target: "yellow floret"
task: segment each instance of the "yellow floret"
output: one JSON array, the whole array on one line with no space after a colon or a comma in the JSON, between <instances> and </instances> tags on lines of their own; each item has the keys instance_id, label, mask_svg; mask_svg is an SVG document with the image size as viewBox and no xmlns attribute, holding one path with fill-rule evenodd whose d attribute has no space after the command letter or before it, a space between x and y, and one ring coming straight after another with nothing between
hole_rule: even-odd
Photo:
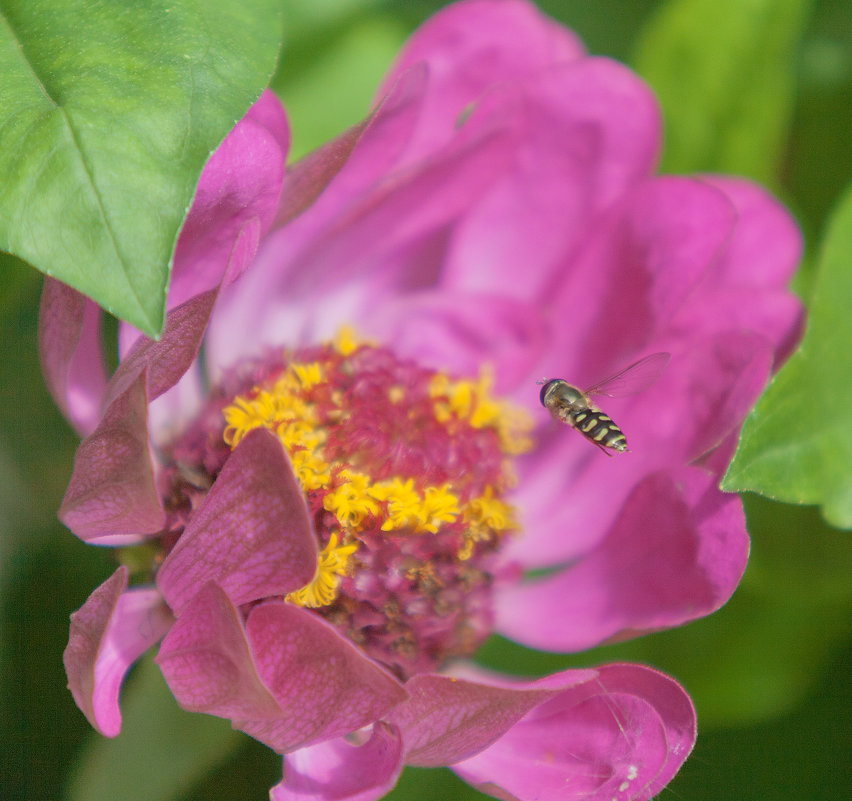
<instances>
[{"instance_id":1,"label":"yellow floret","mask_svg":"<svg viewBox=\"0 0 852 801\"><path fill-rule=\"evenodd\" d=\"M287 595L284 600L303 606L315 608L329 605L336 599L340 581L340 577L346 574L350 558L358 549L358 542L338 546L338 533L332 533L326 546L318 555L317 571L313 579L304 587Z\"/></svg>"},{"instance_id":2,"label":"yellow floret","mask_svg":"<svg viewBox=\"0 0 852 801\"><path fill-rule=\"evenodd\" d=\"M391 480L377 483L370 488L370 494L377 500L387 502L387 518L381 528L385 531L416 527L420 521L421 497L413 485L413 479L403 480L397 477Z\"/></svg>"},{"instance_id":3,"label":"yellow floret","mask_svg":"<svg viewBox=\"0 0 852 801\"><path fill-rule=\"evenodd\" d=\"M379 508L375 500L369 493L370 485L370 478L364 474L348 470L342 470L339 475L344 481L324 498L324 508L334 514L342 526L357 529L368 516L378 515Z\"/></svg>"},{"instance_id":4,"label":"yellow floret","mask_svg":"<svg viewBox=\"0 0 852 801\"><path fill-rule=\"evenodd\" d=\"M344 356L348 356L360 347L361 343L357 338L355 334L354 329L348 326L344 326L340 328L335 336L334 343L335 349Z\"/></svg>"},{"instance_id":5,"label":"yellow floret","mask_svg":"<svg viewBox=\"0 0 852 801\"><path fill-rule=\"evenodd\" d=\"M458 497L448 490L450 485L446 484L440 487L426 487L420 513L420 528L435 534L443 523L451 523L457 518L460 512L458 505Z\"/></svg>"},{"instance_id":6,"label":"yellow floret","mask_svg":"<svg viewBox=\"0 0 852 801\"><path fill-rule=\"evenodd\" d=\"M464 507L464 518L472 527L480 529L486 528L495 531L504 531L516 527L516 523L514 518L513 507L495 496L493 487L488 486L482 495L470 500Z\"/></svg>"},{"instance_id":7,"label":"yellow floret","mask_svg":"<svg viewBox=\"0 0 852 801\"><path fill-rule=\"evenodd\" d=\"M301 486L306 491L321 489L327 486L331 480L331 467L322 457L312 450L303 449L294 451L291 456L294 471Z\"/></svg>"},{"instance_id":8,"label":"yellow floret","mask_svg":"<svg viewBox=\"0 0 852 801\"><path fill-rule=\"evenodd\" d=\"M298 379L302 389L307 390L325 382L324 372L322 366L319 362L313 362L309 363L295 363L290 365L289 369L293 371Z\"/></svg>"}]
</instances>

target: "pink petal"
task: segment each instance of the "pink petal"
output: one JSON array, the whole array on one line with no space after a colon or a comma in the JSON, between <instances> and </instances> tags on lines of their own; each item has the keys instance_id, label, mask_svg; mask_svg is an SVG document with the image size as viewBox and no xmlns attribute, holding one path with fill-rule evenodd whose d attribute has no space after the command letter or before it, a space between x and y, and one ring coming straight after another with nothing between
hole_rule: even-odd
<instances>
[{"instance_id":1,"label":"pink petal","mask_svg":"<svg viewBox=\"0 0 852 801\"><path fill-rule=\"evenodd\" d=\"M143 369L134 382L126 386L121 394L113 397L96 430L81 443L76 453L73 472L59 511L59 517L77 536L86 541L115 545L138 541L141 537L159 532L164 524L165 516L155 482L148 441L146 422L146 373Z\"/></svg>"},{"instance_id":2,"label":"pink petal","mask_svg":"<svg viewBox=\"0 0 852 801\"><path fill-rule=\"evenodd\" d=\"M184 709L229 718L257 717L264 719L277 719L283 714L280 706L259 677L244 632L241 615L219 587L212 583L202 586L161 644L156 660L175 698Z\"/></svg>"},{"instance_id":3,"label":"pink petal","mask_svg":"<svg viewBox=\"0 0 852 801\"><path fill-rule=\"evenodd\" d=\"M98 423L106 381L103 351L100 339L100 309L95 304L73 289L50 277L46 276L41 301L39 324L39 354L46 383L56 404L81 435L89 435Z\"/></svg>"},{"instance_id":4,"label":"pink petal","mask_svg":"<svg viewBox=\"0 0 852 801\"><path fill-rule=\"evenodd\" d=\"M138 376L143 370L147 371L147 397L149 401L155 399L174 386L190 366L198 354L203 336L217 297L217 291L210 291L193 298L173 309L167 314L165 327L160 340L153 340L147 337L140 337L123 359L108 385L105 401L106 406L131 383L136 381Z\"/></svg>"},{"instance_id":5,"label":"pink petal","mask_svg":"<svg viewBox=\"0 0 852 801\"><path fill-rule=\"evenodd\" d=\"M360 729L373 722L395 704L405 698L405 691L392 677L367 658L332 627L308 611L280 601L265 602L251 610L245 629L238 611L219 587L210 582L193 598L162 643L157 660L174 695L183 708L232 719L232 725L282 753Z\"/></svg>"},{"instance_id":6,"label":"pink petal","mask_svg":"<svg viewBox=\"0 0 852 801\"><path fill-rule=\"evenodd\" d=\"M428 88L415 142L410 146L409 159L418 158L434 149L452 136L459 117L467 107L492 85L509 82L535 73L553 64L576 60L584 54L583 46L571 32L539 12L532 3L509 0L502 2L476 0L452 5L435 14L412 36L379 90L379 95L383 95L401 73L421 61L428 66Z\"/></svg>"},{"instance_id":7,"label":"pink petal","mask_svg":"<svg viewBox=\"0 0 852 801\"><path fill-rule=\"evenodd\" d=\"M335 628L310 612L284 602L272 601L256 606L249 615L246 630L260 675L287 714L283 721L253 720L235 721L235 725L282 753L355 731L377 720L408 696L396 679L341 636Z\"/></svg>"},{"instance_id":8,"label":"pink petal","mask_svg":"<svg viewBox=\"0 0 852 801\"><path fill-rule=\"evenodd\" d=\"M406 764L429 767L451 764L475 754L493 743L534 707L554 696L557 692L546 688L521 689L489 686L446 676L420 674L409 679L405 686L411 697L385 717L402 731L406 752Z\"/></svg>"},{"instance_id":9,"label":"pink petal","mask_svg":"<svg viewBox=\"0 0 852 801\"><path fill-rule=\"evenodd\" d=\"M281 206L276 224L281 225L292 220L311 205L310 219L294 221L297 228L302 229L301 238L306 239L340 210L343 205L380 179L392 169L410 137L418 118L425 80L425 72L421 65L403 73L388 93L376 106L368 117L336 139L303 158L289 169L286 174Z\"/></svg>"},{"instance_id":10,"label":"pink petal","mask_svg":"<svg viewBox=\"0 0 852 801\"><path fill-rule=\"evenodd\" d=\"M275 235L269 236L251 270L224 297L211 328L209 352L217 365L226 367L248 356L259 354L269 343L284 342L295 344L332 336L345 320L358 326L361 320L369 320L384 298L396 296L407 285L421 286L425 280L422 260L400 265L398 255L411 245L437 235L452 218L461 213L493 179L512 149L512 135L503 127L502 110L496 109L493 118L486 109L480 118L470 120L454 143L433 160L403 174L387 176L384 181L352 202L321 231L316 231L304 242L304 228L310 222L314 206ZM306 244L306 250L293 252ZM314 300L323 297L319 307Z\"/></svg>"},{"instance_id":11,"label":"pink petal","mask_svg":"<svg viewBox=\"0 0 852 801\"><path fill-rule=\"evenodd\" d=\"M602 59L587 59L551 68L519 83L518 121L522 128L514 161L481 201L466 214L453 238L444 273L444 285L471 291L511 290L512 297L547 301L564 262L587 234L597 215L633 184L649 175L654 166L661 138L659 109L650 90L631 72L615 62Z\"/></svg>"},{"instance_id":12,"label":"pink petal","mask_svg":"<svg viewBox=\"0 0 852 801\"><path fill-rule=\"evenodd\" d=\"M635 487L603 542L576 564L545 579L502 589L496 599L496 629L526 646L551 651L578 651L611 639L680 625L717 609L730 597L743 573L748 555L748 539L740 500L737 495L720 493L715 478L696 468L683 468L649 475Z\"/></svg>"},{"instance_id":13,"label":"pink petal","mask_svg":"<svg viewBox=\"0 0 852 801\"><path fill-rule=\"evenodd\" d=\"M398 730L382 722L373 724L369 739L361 744L350 742L348 738L330 739L293 752L284 758L284 779L270 791L270 801L370 801L381 798L394 787L403 766L402 758L403 754L402 743Z\"/></svg>"},{"instance_id":14,"label":"pink petal","mask_svg":"<svg viewBox=\"0 0 852 801\"><path fill-rule=\"evenodd\" d=\"M310 581L316 571L317 545L304 497L282 445L273 433L265 429L256 429L248 434L230 456L202 504L193 514L188 526L158 572L157 583L171 607L179 616L201 585L215 581L236 605L269 596L282 595L300 588Z\"/></svg>"},{"instance_id":15,"label":"pink petal","mask_svg":"<svg viewBox=\"0 0 852 801\"><path fill-rule=\"evenodd\" d=\"M723 260L717 269L725 282L737 286L748 286L758 290L765 290L771 288L786 289L800 263L803 247L803 238L800 230L789 211L761 186L739 178L712 175L701 177L704 181L725 193L737 210L737 224Z\"/></svg>"},{"instance_id":16,"label":"pink petal","mask_svg":"<svg viewBox=\"0 0 852 801\"><path fill-rule=\"evenodd\" d=\"M175 253L168 299L168 309L172 309L197 295L215 288L223 281L232 281L243 271L255 254L261 237L270 226L278 207L289 140L286 117L280 103L271 91L266 91L237 124L212 155L204 168L187 218L181 231ZM121 353L125 353L140 334L136 329L124 324L121 329Z\"/></svg>"},{"instance_id":17,"label":"pink petal","mask_svg":"<svg viewBox=\"0 0 852 801\"><path fill-rule=\"evenodd\" d=\"M62 656L69 682L69 687L77 704L92 725L103 735L114 738L121 730L121 715L118 701L120 688L126 674L133 662L165 634L173 620L157 591L152 588L127 589L128 571L123 565L91 594L83 606L71 616L69 642Z\"/></svg>"},{"instance_id":18,"label":"pink petal","mask_svg":"<svg viewBox=\"0 0 852 801\"><path fill-rule=\"evenodd\" d=\"M589 232L582 251L569 261L552 308L555 321L570 321L572 347L566 348L555 334L551 359L543 365L543 375L560 376L587 386L632 362L638 352L649 348L654 336L662 332L706 274L714 267L730 235L736 219L732 205L722 192L704 183L688 178L662 177L643 182L623 197L617 206Z\"/></svg>"},{"instance_id":19,"label":"pink petal","mask_svg":"<svg viewBox=\"0 0 852 801\"><path fill-rule=\"evenodd\" d=\"M563 691L538 706L485 751L452 766L454 771L479 790L501 798L534 801L610 801L614 798L646 801L658 793L673 777L693 747L696 735L695 713L688 696L675 681L655 671L639 665L609 665L598 669L596 677L573 683L571 670L522 687L565 684Z\"/></svg>"},{"instance_id":20,"label":"pink petal","mask_svg":"<svg viewBox=\"0 0 852 801\"><path fill-rule=\"evenodd\" d=\"M535 306L502 295L459 292L434 292L423 291L388 301L376 311L372 320L361 329L367 336L383 342L393 342L396 355L415 359L421 364L463 375L476 375L485 363L496 367L496 390L500 392L516 384L528 375L530 364L537 361L546 343L546 328Z\"/></svg>"},{"instance_id":21,"label":"pink petal","mask_svg":"<svg viewBox=\"0 0 852 801\"><path fill-rule=\"evenodd\" d=\"M789 213L763 189L742 180L713 176L703 180L724 192L737 211L736 223L717 264L672 324L676 330L698 335L702 331L717 331L723 327L752 331L765 337L772 343L776 356L776 366L790 354L801 336L803 306L786 287L801 258L802 244L801 233Z\"/></svg>"},{"instance_id":22,"label":"pink petal","mask_svg":"<svg viewBox=\"0 0 852 801\"><path fill-rule=\"evenodd\" d=\"M195 360L176 384L150 403L148 411L148 424L151 441L157 445L175 441L182 433L186 431L202 412L207 399L209 384L200 360Z\"/></svg>"},{"instance_id":23,"label":"pink petal","mask_svg":"<svg viewBox=\"0 0 852 801\"><path fill-rule=\"evenodd\" d=\"M254 255L260 236L268 230L277 211L281 194L286 156L289 145L289 132L283 108L273 92L267 90L217 148L204 168L190 211L178 242L169 299L169 309L202 292L215 288L225 277L226 266L232 281ZM249 249L240 255L240 267L233 264L238 241L249 230L253 231Z\"/></svg>"}]
</instances>

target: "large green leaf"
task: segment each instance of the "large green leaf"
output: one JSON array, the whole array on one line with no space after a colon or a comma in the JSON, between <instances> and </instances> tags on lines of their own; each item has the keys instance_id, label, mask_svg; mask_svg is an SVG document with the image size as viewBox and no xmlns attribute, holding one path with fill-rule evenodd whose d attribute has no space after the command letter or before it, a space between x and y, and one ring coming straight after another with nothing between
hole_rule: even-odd
<instances>
[{"instance_id":1,"label":"large green leaf","mask_svg":"<svg viewBox=\"0 0 852 801\"><path fill-rule=\"evenodd\" d=\"M636 47L636 67L658 93L666 121L666 143L663 167L666 172L719 171L745 175L765 183L774 183L793 105L795 52L807 20L812 0L673 0L665 5L644 31Z\"/></svg>"},{"instance_id":2,"label":"large green leaf","mask_svg":"<svg viewBox=\"0 0 852 801\"><path fill-rule=\"evenodd\" d=\"M830 222L822 249L807 331L801 348L780 372L746 421L739 446L722 486L729 491L751 490L787 502L821 505L826 519L840 528L852 528L852 321L849 308L852 297L852 192L850 188Z\"/></svg>"},{"instance_id":3,"label":"large green leaf","mask_svg":"<svg viewBox=\"0 0 852 801\"><path fill-rule=\"evenodd\" d=\"M201 170L211 152L262 91L274 69L280 41L281 19L278 0L153 0L129 3L123 0L0 0L0 223L0 247L91 296L105 308L154 336L162 329L171 255Z\"/></svg>"}]
</instances>

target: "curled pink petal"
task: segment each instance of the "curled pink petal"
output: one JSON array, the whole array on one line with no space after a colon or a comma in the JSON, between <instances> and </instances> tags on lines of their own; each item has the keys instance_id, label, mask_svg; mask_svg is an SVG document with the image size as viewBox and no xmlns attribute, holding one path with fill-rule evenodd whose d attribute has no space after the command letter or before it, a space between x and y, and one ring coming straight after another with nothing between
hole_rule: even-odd
<instances>
[{"instance_id":1,"label":"curled pink petal","mask_svg":"<svg viewBox=\"0 0 852 801\"><path fill-rule=\"evenodd\" d=\"M213 290L194 297L168 313L164 330L160 340L153 340L147 337L140 337L122 361L109 383L104 404L109 405L115 397L124 392L129 383L134 382L143 370L147 372L146 395L148 400L154 400L176 384L198 355L204 333L216 300L217 292Z\"/></svg>"},{"instance_id":2,"label":"curled pink petal","mask_svg":"<svg viewBox=\"0 0 852 801\"><path fill-rule=\"evenodd\" d=\"M362 743L351 742L349 738L334 738L293 752L284 758L284 779L270 790L270 801L373 801L382 797L393 788L403 767L403 754L402 741L398 730L381 721L373 725L368 739Z\"/></svg>"},{"instance_id":3,"label":"curled pink petal","mask_svg":"<svg viewBox=\"0 0 852 801\"><path fill-rule=\"evenodd\" d=\"M222 142L205 166L186 222L181 232L176 251L173 279L170 286L169 309L193 296L214 288L226 277L225 270L234 257L235 246L248 229L253 230L250 249L240 258L243 265L254 256L259 238L270 226L278 208L282 187L289 136L286 117L280 103L272 92L267 90Z\"/></svg>"},{"instance_id":4,"label":"curled pink petal","mask_svg":"<svg viewBox=\"0 0 852 801\"><path fill-rule=\"evenodd\" d=\"M479 790L500 798L524 801L610 801L614 798L648 801L670 781L692 749L696 734L695 712L687 694L675 681L652 669L636 665L610 665L597 669L595 676L571 683L572 670L523 687L546 685L553 688L564 682L564 690L539 705L485 751L452 766L454 771Z\"/></svg>"},{"instance_id":5,"label":"curled pink petal","mask_svg":"<svg viewBox=\"0 0 852 801\"><path fill-rule=\"evenodd\" d=\"M202 586L162 642L156 660L175 698L184 709L229 718L255 717L272 720L282 715L282 710L258 675L245 634L240 613L217 585L210 583Z\"/></svg>"},{"instance_id":6,"label":"curled pink petal","mask_svg":"<svg viewBox=\"0 0 852 801\"><path fill-rule=\"evenodd\" d=\"M160 531L165 520L162 504L156 487L149 448L146 424L147 408L146 387L147 377L144 370L118 395L113 397L96 430L80 444L74 462L74 470L59 511L59 518L82 540L114 545L130 543Z\"/></svg>"},{"instance_id":7,"label":"curled pink petal","mask_svg":"<svg viewBox=\"0 0 852 801\"><path fill-rule=\"evenodd\" d=\"M57 405L79 433L85 436L93 432L98 423L106 381L103 349L100 340L100 310L95 304L73 289L48 276L44 282L39 319L39 353L45 381Z\"/></svg>"},{"instance_id":8,"label":"curled pink petal","mask_svg":"<svg viewBox=\"0 0 852 801\"><path fill-rule=\"evenodd\" d=\"M201 586L209 581L215 581L236 605L270 596L284 595L307 584L313 576L317 565L316 541L303 494L282 445L272 432L262 428L248 433L231 455L203 503L194 513L190 523L158 572L157 583L172 609L179 615Z\"/></svg>"},{"instance_id":9,"label":"curled pink petal","mask_svg":"<svg viewBox=\"0 0 852 801\"><path fill-rule=\"evenodd\" d=\"M173 694L184 708L231 719L233 725L282 753L352 732L377 720L386 711L407 696L400 684L343 638L331 626L305 610L283 602L266 602L253 609L244 628L240 614L217 584L209 583L193 598L162 643L157 660Z\"/></svg>"},{"instance_id":10,"label":"curled pink petal","mask_svg":"<svg viewBox=\"0 0 852 801\"><path fill-rule=\"evenodd\" d=\"M529 646L546 650L582 650L612 638L679 625L716 609L729 598L744 572L748 554L748 540L740 498L717 490L715 478L696 468L685 468L675 471L652 474L639 483L629 497L606 538L591 552L574 565L547 578L507 588L497 600L497 629L507 636Z\"/></svg>"},{"instance_id":11,"label":"curled pink petal","mask_svg":"<svg viewBox=\"0 0 852 801\"><path fill-rule=\"evenodd\" d=\"M271 601L258 606L249 614L246 629L259 674L270 689L286 714L281 720L237 720L235 725L281 753L355 731L377 720L408 696L399 682L338 633L330 624L301 608L282 602Z\"/></svg>"},{"instance_id":12,"label":"curled pink petal","mask_svg":"<svg viewBox=\"0 0 852 801\"><path fill-rule=\"evenodd\" d=\"M91 594L84 605L72 615L69 642L62 656L69 682L69 687L77 704L92 725L105 736L114 737L121 731L121 716L118 699L121 685L128 670L135 660L165 634L173 619L157 591L152 588L127 589L128 571L122 566Z\"/></svg>"},{"instance_id":13,"label":"curled pink petal","mask_svg":"<svg viewBox=\"0 0 852 801\"><path fill-rule=\"evenodd\" d=\"M801 231L788 211L764 188L744 179L727 176L713 175L701 177L704 181L725 193L737 211L737 225L718 270L725 283L750 287L760 291L772 286L778 289L786 289L801 261L803 242Z\"/></svg>"},{"instance_id":14,"label":"curled pink petal","mask_svg":"<svg viewBox=\"0 0 852 801\"><path fill-rule=\"evenodd\" d=\"M490 745L533 708L554 695L555 691L544 688L517 689L484 685L446 676L422 674L411 677L405 686L411 697L386 716L388 720L400 729L405 743L407 764L425 767L452 764L480 751Z\"/></svg>"}]
</instances>

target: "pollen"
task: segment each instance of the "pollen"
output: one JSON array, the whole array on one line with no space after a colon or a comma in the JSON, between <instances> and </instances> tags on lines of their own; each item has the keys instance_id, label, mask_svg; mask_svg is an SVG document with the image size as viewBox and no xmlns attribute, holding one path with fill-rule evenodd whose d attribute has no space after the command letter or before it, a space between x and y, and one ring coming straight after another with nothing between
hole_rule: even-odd
<instances>
[{"instance_id":1,"label":"pollen","mask_svg":"<svg viewBox=\"0 0 852 801\"><path fill-rule=\"evenodd\" d=\"M327 606L334 602L337 596L340 582L340 577L346 575L351 556L357 551L359 546L357 542L352 542L345 545L338 545L338 534L334 531L330 536L329 542L318 555L318 562L315 576L306 586L285 596L285 600L298 605L311 608L317 608Z\"/></svg>"},{"instance_id":2,"label":"pollen","mask_svg":"<svg viewBox=\"0 0 852 801\"><path fill-rule=\"evenodd\" d=\"M477 378L457 377L398 358L391 349L362 341L349 329L342 329L331 342L276 355L271 362L245 368L253 383L245 382L221 404L223 448L234 449L253 428L264 427L275 433L287 453L305 497L320 549L316 575L308 585L287 595L285 600L314 610L344 631L356 643L402 676L432 668L450 656L470 654L490 628L490 565L504 538L517 535L516 515L506 495L515 484L511 458L531 448L529 415L495 396L493 374L485 368Z\"/></svg>"}]
</instances>

